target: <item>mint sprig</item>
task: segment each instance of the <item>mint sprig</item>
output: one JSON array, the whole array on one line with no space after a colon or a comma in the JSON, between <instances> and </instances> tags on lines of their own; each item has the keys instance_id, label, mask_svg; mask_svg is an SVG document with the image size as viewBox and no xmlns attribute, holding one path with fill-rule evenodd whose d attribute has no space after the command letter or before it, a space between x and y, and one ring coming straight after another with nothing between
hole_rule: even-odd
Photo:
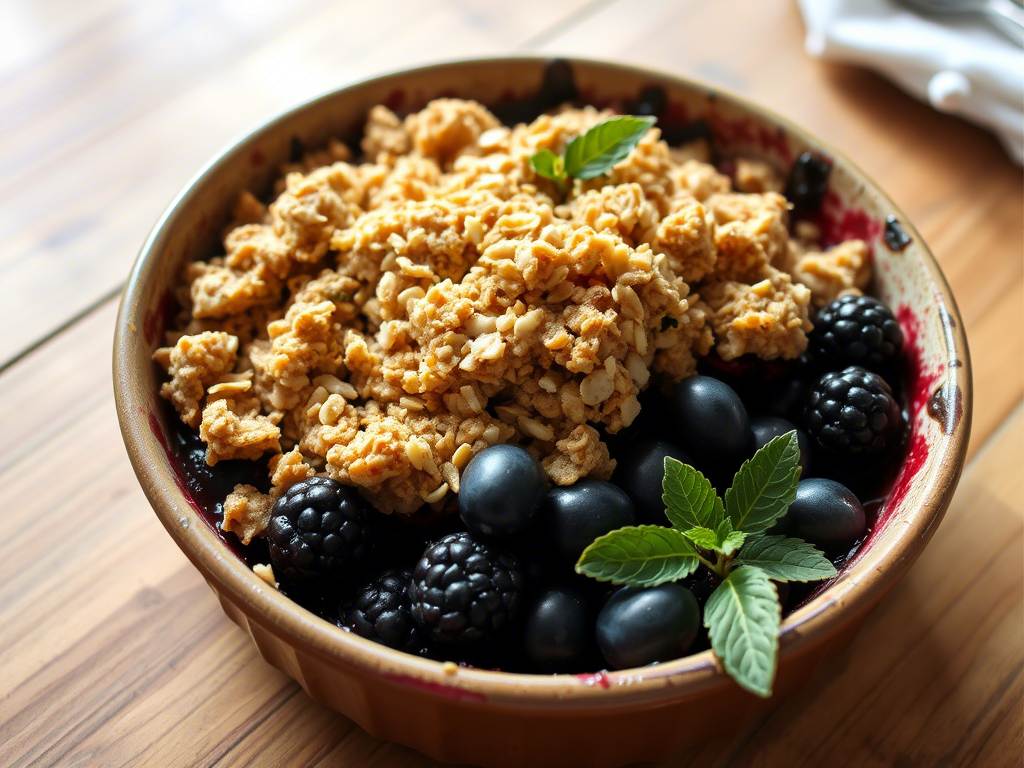
<instances>
[{"instance_id":1,"label":"mint sprig","mask_svg":"<svg viewBox=\"0 0 1024 768\"><path fill-rule=\"evenodd\" d=\"M800 451L798 442L793 431L793 439L786 440L784 435L768 443L750 459L744 462L735 476L732 485L725 491L725 508L735 530L756 533L767 530L785 513L795 496L800 471L799 466Z\"/></svg>"},{"instance_id":2,"label":"mint sprig","mask_svg":"<svg viewBox=\"0 0 1024 768\"><path fill-rule=\"evenodd\" d=\"M709 480L701 473L691 466L674 459L666 458L664 469L662 501L666 504L666 515L674 527L684 531L690 528L702 528L715 529L724 518L724 509L722 501L715 492Z\"/></svg>"},{"instance_id":3,"label":"mint sprig","mask_svg":"<svg viewBox=\"0 0 1024 768\"><path fill-rule=\"evenodd\" d=\"M656 123L656 117L618 116L602 121L568 143L562 156L558 156L548 148L543 148L529 158L530 165L538 175L554 181L562 194L566 191L570 178L589 180L603 175L615 165L627 157L650 127Z\"/></svg>"},{"instance_id":4,"label":"mint sprig","mask_svg":"<svg viewBox=\"0 0 1024 768\"><path fill-rule=\"evenodd\" d=\"M564 159L547 148L543 148L529 158L530 165L538 175L554 181L563 192L567 181Z\"/></svg>"},{"instance_id":5,"label":"mint sprig","mask_svg":"<svg viewBox=\"0 0 1024 768\"><path fill-rule=\"evenodd\" d=\"M704 620L714 652L721 659L726 672L745 688L762 697L770 697L777 664L778 632L781 621L781 607L776 589L765 572L756 567L746 566L732 571L708 598L704 611Z\"/></svg>"},{"instance_id":6,"label":"mint sprig","mask_svg":"<svg viewBox=\"0 0 1024 768\"><path fill-rule=\"evenodd\" d=\"M705 604L704 618L713 650L727 673L746 689L765 698L770 695L777 662L781 607L773 581L815 581L835 576L835 567L812 545L799 539L764 534L785 514L795 495L800 473L800 452L795 430L770 441L739 468L723 501L702 473L668 456L665 460L663 498L670 527L648 525L622 528L600 537L583 552L576 566L577 572L617 584L647 587L688 577L701 565L711 570L719 584Z\"/></svg>"},{"instance_id":7,"label":"mint sprig","mask_svg":"<svg viewBox=\"0 0 1024 768\"><path fill-rule=\"evenodd\" d=\"M767 573L771 579L781 582L797 581L804 582L826 579L834 576L838 573L832 563L813 545L802 540L780 536L761 536L753 539L740 550L735 560L736 565L748 565L756 567Z\"/></svg>"},{"instance_id":8,"label":"mint sprig","mask_svg":"<svg viewBox=\"0 0 1024 768\"><path fill-rule=\"evenodd\" d=\"M686 536L677 530L655 525L646 525L620 529L600 537L584 551L576 567L577 572L590 576L600 581L649 587L683 578L691 574L699 565L697 549Z\"/></svg>"}]
</instances>

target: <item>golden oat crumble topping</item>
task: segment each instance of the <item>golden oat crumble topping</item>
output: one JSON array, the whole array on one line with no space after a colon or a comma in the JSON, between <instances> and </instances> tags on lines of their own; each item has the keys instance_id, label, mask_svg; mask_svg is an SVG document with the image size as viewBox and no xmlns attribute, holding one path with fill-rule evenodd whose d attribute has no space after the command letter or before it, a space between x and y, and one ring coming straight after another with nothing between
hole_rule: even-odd
<instances>
[{"instance_id":1,"label":"golden oat crumble topping","mask_svg":"<svg viewBox=\"0 0 1024 768\"><path fill-rule=\"evenodd\" d=\"M179 296L184 308L177 329L154 357L169 373L161 392L207 444L207 463L271 454L271 492L240 484L226 500L223 526L247 542L266 528L273 503L291 484L320 473L359 488L381 512L409 514L458 492L461 472L474 455L495 443L516 442L538 456L552 482L566 486L585 476L609 478L615 465L594 423L612 434L638 417L638 395L656 373L667 383L694 374L696 359L714 348L724 360L751 353L767 359L797 357L806 346L809 305L863 286L871 270L867 246L854 240L822 253L812 237L790 237L780 177L760 161L739 161L737 185L710 165L706 143L671 149L652 128L629 155L603 178L575 183L563 201L550 181L535 175L527 159L542 147L560 153L569 140L612 114L591 108L561 110L509 129L477 103L441 98L403 120L381 105L370 110L361 146L366 161L358 164L339 141L288 166L269 206L243 192L224 240L224 255L186 266Z\"/></svg>"},{"instance_id":2,"label":"golden oat crumble topping","mask_svg":"<svg viewBox=\"0 0 1024 768\"><path fill-rule=\"evenodd\" d=\"M824 251L817 244L798 240L791 240L784 267L791 273L794 280L810 288L813 305L821 307L840 296L849 294L860 295L867 286L871 276L871 257L867 244L860 240L844 241Z\"/></svg>"}]
</instances>

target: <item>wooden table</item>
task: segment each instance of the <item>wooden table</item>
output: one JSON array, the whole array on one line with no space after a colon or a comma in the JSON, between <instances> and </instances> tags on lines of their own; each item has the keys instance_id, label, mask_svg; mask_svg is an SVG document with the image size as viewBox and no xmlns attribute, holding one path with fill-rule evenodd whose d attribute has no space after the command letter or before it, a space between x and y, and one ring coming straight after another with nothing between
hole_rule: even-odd
<instances>
[{"instance_id":1,"label":"wooden table","mask_svg":"<svg viewBox=\"0 0 1024 768\"><path fill-rule=\"evenodd\" d=\"M769 717L733 738L708 743L669 765L988 766L1020 765L1024 690L1022 575L1024 271L1022 267L1022 177L989 134L956 119L938 115L870 72L809 60L802 51L802 23L792 1L412 0L373 3L97 0L86 3L24 0L0 11L0 126L0 293L0 488L0 765L331 765L422 766L431 762L405 748L375 741L350 721L311 702L293 681L263 662L150 512L126 458L115 419L109 359L117 297L138 248L158 214L199 165L230 138L304 97L362 76L432 59L516 51L564 53L626 61L707 79L774 108L841 148L889 191L927 238L954 288L971 343L976 393L971 458L946 520L913 570L871 616L851 647Z\"/></svg>"}]
</instances>

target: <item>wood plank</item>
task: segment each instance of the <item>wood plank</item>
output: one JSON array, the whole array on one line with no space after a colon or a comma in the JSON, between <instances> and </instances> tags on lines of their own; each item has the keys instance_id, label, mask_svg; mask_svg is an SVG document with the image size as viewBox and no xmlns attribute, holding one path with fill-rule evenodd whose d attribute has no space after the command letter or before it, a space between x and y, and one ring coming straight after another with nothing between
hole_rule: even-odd
<instances>
[{"instance_id":1,"label":"wood plank","mask_svg":"<svg viewBox=\"0 0 1024 768\"><path fill-rule=\"evenodd\" d=\"M329 89L369 75L442 58L500 53L526 42L586 8L589 0L528 1L511 4L386 0L374 3L335 3L324 0L258 5L222 0L199 3L180 1L169 3L125 3L98 19L89 33L0 84L0 98L5 104L5 140L0 147L0 234L6 245L0 253L0 301L6 310L0 342L0 366L122 283L144 238L166 204L204 162L230 140L291 105Z\"/></svg>"}]
</instances>

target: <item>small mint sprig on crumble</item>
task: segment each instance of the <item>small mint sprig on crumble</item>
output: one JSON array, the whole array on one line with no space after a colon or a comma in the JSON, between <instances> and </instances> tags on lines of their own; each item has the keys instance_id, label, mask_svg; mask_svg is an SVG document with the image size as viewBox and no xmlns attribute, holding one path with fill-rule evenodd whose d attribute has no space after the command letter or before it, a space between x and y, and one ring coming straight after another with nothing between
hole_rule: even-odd
<instances>
[{"instance_id":1,"label":"small mint sprig on crumble","mask_svg":"<svg viewBox=\"0 0 1024 768\"><path fill-rule=\"evenodd\" d=\"M588 180L603 175L615 165L625 159L647 131L656 121L655 117L619 116L604 120L570 141L561 157L547 148L541 149L529 158L530 165L537 174L554 182L562 195L566 194L570 178Z\"/></svg>"},{"instance_id":2,"label":"small mint sprig on crumble","mask_svg":"<svg viewBox=\"0 0 1024 768\"><path fill-rule=\"evenodd\" d=\"M702 565L712 571L720 582L704 606L704 621L714 651L727 673L746 689L762 697L770 696L776 669L781 607L774 581L817 581L837 575L834 567L820 550L803 540L765 533L784 515L795 496L799 475L799 447L795 430L772 440L741 466L723 500L700 471L666 456L662 495L671 528L654 525L626 527L599 537L582 553L575 570L601 581L646 588L685 578Z\"/></svg>"}]
</instances>

